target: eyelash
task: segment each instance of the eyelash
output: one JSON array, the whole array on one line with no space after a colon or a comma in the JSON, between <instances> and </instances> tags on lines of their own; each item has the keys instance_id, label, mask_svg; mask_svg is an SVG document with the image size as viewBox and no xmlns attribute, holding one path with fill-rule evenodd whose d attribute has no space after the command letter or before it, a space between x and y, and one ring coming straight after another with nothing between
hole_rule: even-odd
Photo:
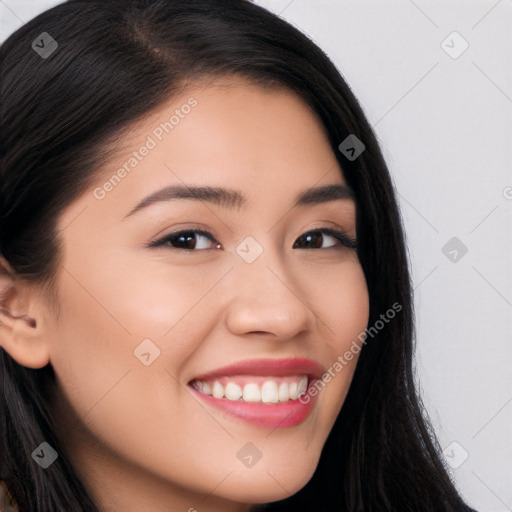
<instances>
[{"instance_id":1,"label":"eyelash","mask_svg":"<svg viewBox=\"0 0 512 512\"><path fill-rule=\"evenodd\" d=\"M321 233L335 238L342 244L337 247L345 247L351 249L357 249L357 240L350 237L344 232L328 228L316 228L303 233L299 239L309 234L316 233ZM181 235L193 233L204 236L214 243L216 242L215 237L207 231L199 229L186 229L167 234L167 235L160 239L152 242L147 246L151 248L162 247L169 245L175 239ZM170 246L171 249L189 251L194 252L208 250L206 249L192 249L178 248ZM330 246L322 249L329 249L336 248L336 246Z\"/></svg>"}]
</instances>

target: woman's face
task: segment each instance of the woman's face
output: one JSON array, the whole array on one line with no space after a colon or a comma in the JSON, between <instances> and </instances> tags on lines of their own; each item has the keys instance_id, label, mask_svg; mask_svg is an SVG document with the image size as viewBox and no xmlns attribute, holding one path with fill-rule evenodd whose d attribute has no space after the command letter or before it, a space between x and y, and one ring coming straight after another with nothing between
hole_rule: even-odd
<instances>
[{"instance_id":1,"label":"woman's face","mask_svg":"<svg viewBox=\"0 0 512 512\"><path fill-rule=\"evenodd\" d=\"M225 79L204 87L196 85L140 121L123 142L123 149L108 161L96 183L67 208L58 219L62 238L62 264L56 281L59 312L49 316L46 323L50 361L58 379L52 404L70 457L93 496L105 510L246 510L250 504L282 499L296 492L308 482L316 467L322 448L345 399L357 363L357 354L342 366L339 361L368 324L368 288L355 250L331 233L319 233L324 227L355 239L355 203L340 190L295 202L309 190L346 183L320 123L305 104L289 91L264 89L240 79ZM305 383L311 387L325 373L323 385L314 397L296 399ZM215 189L190 196L191 186Z\"/></svg>"}]
</instances>

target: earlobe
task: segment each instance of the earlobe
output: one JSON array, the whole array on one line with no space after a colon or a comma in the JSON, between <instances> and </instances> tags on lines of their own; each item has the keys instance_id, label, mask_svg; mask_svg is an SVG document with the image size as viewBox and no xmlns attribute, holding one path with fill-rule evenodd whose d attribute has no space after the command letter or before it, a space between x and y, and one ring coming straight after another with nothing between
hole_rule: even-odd
<instances>
[{"instance_id":1,"label":"earlobe","mask_svg":"<svg viewBox=\"0 0 512 512\"><path fill-rule=\"evenodd\" d=\"M47 343L43 334L44 326L43 309L40 303L41 299L35 285L17 278L12 270L4 259L0 257L0 346L20 365L35 369L41 368L49 364L49 355Z\"/></svg>"}]
</instances>

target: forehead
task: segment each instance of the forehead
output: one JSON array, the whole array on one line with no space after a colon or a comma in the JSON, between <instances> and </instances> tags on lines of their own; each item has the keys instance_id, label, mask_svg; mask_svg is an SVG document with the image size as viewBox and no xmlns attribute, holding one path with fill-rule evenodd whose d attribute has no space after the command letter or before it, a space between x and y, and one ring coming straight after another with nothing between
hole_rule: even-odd
<instances>
[{"instance_id":1,"label":"forehead","mask_svg":"<svg viewBox=\"0 0 512 512\"><path fill-rule=\"evenodd\" d=\"M216 167L219 172L227 162L236 166L239 173L249 170L262 171L279 166L282 175L288 162L293 166L291 172L300 173L302 167L296 164L301 160L306 168L309 161L327 159L333 165L336 160L323 125L317 115L296 93L282 87L264 87L241 78L225 77L187 87L184 91L165 102L133 124L117 142L117 156L103 167L107 173L128 159L132 151L151 139L156 147L148 157L163 160L167 159L185 164L190 162L189 168L207 163L202 169Z\"/></svg>"}]
</instances>

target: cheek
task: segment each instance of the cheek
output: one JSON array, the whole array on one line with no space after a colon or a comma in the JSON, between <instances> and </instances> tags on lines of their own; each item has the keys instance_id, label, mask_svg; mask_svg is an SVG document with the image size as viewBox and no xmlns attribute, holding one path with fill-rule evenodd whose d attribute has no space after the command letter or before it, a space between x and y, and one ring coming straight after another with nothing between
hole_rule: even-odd
<instances>
[{"instance_id":1,"label":"cheek","mask_svg":"<svg viewBox=\"0 0 512 512\"><path fill-rule=\"evenodd\" d=\"M149 281L147 271L140 270L140 265L132 266L121 258L111 260L106 255L100 265L93 259L79 258L75 255L67 264L59 282L58 295L60 314L51 332L51 361L62 389L69 399L83 414L87 414L108 391L130 370L144 367L134 353L145 339L153 340L154 346L161 347L163 336L180 317L182 300L178 293L172 294L172 287L164 290L157 280ZM176 367L181 363L178 353L173 359ZM137 400L137 387L133 399Z\"/></svg>"},{"instance_id":2,"label":"cheek","mask_svg":"<svg viewBox=\"0 0 512 512\"><path fill-rule=\"evenodd\" d=\"M120 324L133 340L156 337L170 336L192 317L196 317L201 306L200 302L215 284L230 267L226 265L217 265L206 268L193 264L195 256L191 255L187 261L188 265L179 264L164 253L143 253L139 251L120 250L105 255L104 263L101 268L82 269L82 274L98 300L108 312L111 320Z\"/></svg>"},{"instance_id":3,"label":"cheek","mask_svg":"<svg viewBox=\"0 0 512 512\"><path fill-rule=\"evenodd\" d=\"M57 377L57 386L65 401L58 402L64 433L73 454L85 463L90 459L91 444L100 443L101 457L107 457L107 453L119 454L134 463L148 466L147 470L158 468L159 472L178 478L182 472L181 461L195 453L197 440L200 433L183 427L183 417L204 431L205 413L177 383L183 363L195 348L190 345L192 324L185 322L190 305L182 303L182 294L169 297L171 287L160 285L156 279L153 286L148 286L148 274L137 273L129 283L121 277L123 268L111 266L111 273L94 272L87 276L84 268L82 280L76 268L74 278L64 272L59 289L60 315L57 324L52 329L52 346L51 361ZM150 339L162 351L154 360L154 350L150 344L151 364L147 366L133 354L144 339ZM210 429L213 435L222 435L222 431L213 421ZM168 298L161 301L149 299L156 297ZM163 336L176 324L168 336ZM188 337L180 336L188 330Z\"/></svg>"},{"instance_id":4,"label":"cheek","mask_svg":"<svg viewBox=\"0 0 512 512\"><path fill-rule=\"evenodd\" d=\"M318 428L327 435L341 409L344 400L350 386L360 353L363 347L362 339L369 319L369 298L367 286L363 271L358 261L355 259L344 264L341 272L331 272L316 280L315 291L311 293L316 299L316 313L320 319L321 331L326 336L325 341L321 340L320 357L327 369L321 380L317 382L312 392L318 396L322 405L318 419Z\"/></svg>"},{"instance_id":5,"label":"cheek","mask_svg":"<svg viewBox=\"0 0 512 512\"><path fill-rule=\"evenodd\" d=\"M64 273L59 290L60 313L51 336L51 363L57 376L59 387L71 403L75 404L82 417L92 410L107 390L111 389L132 364L133 352L133 341L121 318L116 317L110 304L99 290L92 286L89 280L80 280L80 276Z\"/></svg>"},{"instance_id":6,"label":"cheek","mask_svg":"<svg viewBox=\"0 0 512 512\"><path fill-rule=\"evenodd\" d=\"M369 298L366 280L362 269L354 254L353 258L343 263L338 270L326 269L322 272L317 273L314 280L309 280L308 300L315 305L315 311L320 320L320 327L326 335L326 342L331 350L335 350L339 354L344 352L354 339L366 328L369 316Z\"/></svg>"}]
</instances>

